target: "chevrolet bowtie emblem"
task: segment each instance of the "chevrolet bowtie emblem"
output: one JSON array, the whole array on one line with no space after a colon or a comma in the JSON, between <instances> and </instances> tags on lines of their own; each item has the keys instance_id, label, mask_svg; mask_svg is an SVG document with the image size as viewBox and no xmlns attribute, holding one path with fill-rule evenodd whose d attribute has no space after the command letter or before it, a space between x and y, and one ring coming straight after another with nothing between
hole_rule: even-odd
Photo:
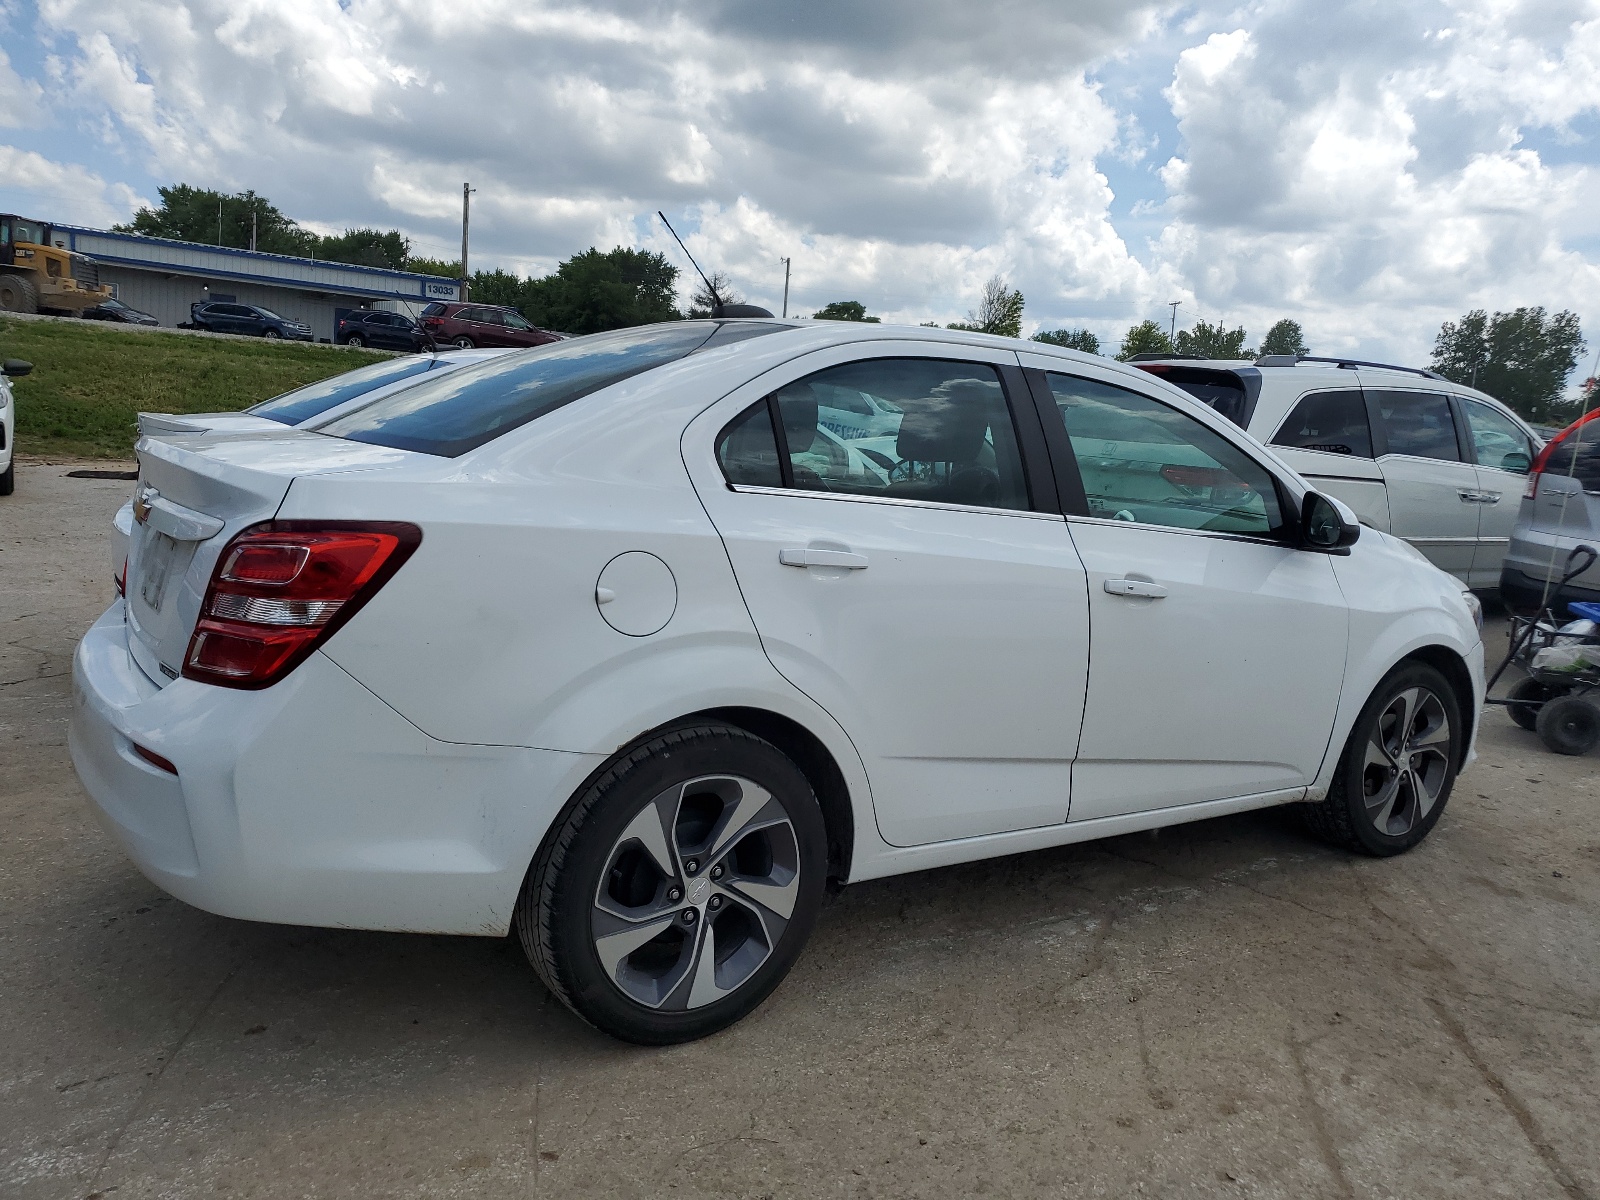
<instances>
[{"instance_id":1,"label":"chevrolet bowtie emblem","mask_svg":"<svg viewBox=\"0 0 1600 1200\"><path fill-rule=\"evenodd\" d=\"M149 485L142 485L135 493L133 501L133 513L136 521L141 524L146 522L150 513L152 502L160 496L158 490Z\"/></svg>"}]
</instances>

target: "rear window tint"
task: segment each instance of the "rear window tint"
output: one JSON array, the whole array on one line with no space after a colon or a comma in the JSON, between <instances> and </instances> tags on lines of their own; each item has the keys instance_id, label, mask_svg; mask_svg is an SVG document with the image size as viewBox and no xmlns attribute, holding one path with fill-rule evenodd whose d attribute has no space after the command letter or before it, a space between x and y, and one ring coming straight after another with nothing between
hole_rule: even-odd
<instances>
[{"instance_id":1,"label":"rear window tint","mask_svg":"<svg viewBox=\"0 0 1600 1200\"><path fill-rule=\"evenodd\" d=\"M1241 428L1247 428L1254 409L1254 398L1238 375L1228 371L1157 364L1140 368L1173 384Z\"/></svg>"},{"instance_id":2,"label":"rear window tint","mask_svg":"<svg viewBox=\"0 0 1600 1200\"><path fill-rule=\"evenodd\" d=\"M296 425L339 404L378 388L428 371L436 361L427 355L392 359L331 377L284 394L247 409L248 413L292 425Z\"/></svg>"},{"instance_id":3,"label":"rear window tint","mask_svg":"<svg viewBox=\"0 0 1600 1200\"><path fill-rule=\"evenodd\" d=\"M1556 442L1544 469L1554 475L1572 475L1587 492L1600 493L1600 418L1590 420Z\"/></svg>"},{"instance_id":4,"label":"rear window tint","mask_svg":"<svg viewBox=\"0 0 1600 1200\"><path fill-rule=\"evenodd\" d=\"M319 427L318 432L357 441L454 458L557 408L630 377L684 357L706 342L716 329L714 323L697 321L645 326L556 343L487 361L405 389Z\"/></svg>"},{"instance_id":5,"label":"rear window tint","mask_svg":"<svg viewBox=\"0 0 1600 1200\"><path fill-rule=\"evenodd\" d=\"M1360 390L1340 390L1313 393L1303 397L1273 439L1274 445L1368 458L1373 457L1370 429L1365 401Z\"/></svg>"},{"instance_id":6,"label":"rear window tint","mask_svg":"<svg viewBox=\"0 0 1600 1200\"><path fill-rule=\"evenodd\" d=\"M422 310L420 315L424 317L438 316L444 313L446 306L442 303L434 302L429 304Z\"/></svg>"}]
</instances>

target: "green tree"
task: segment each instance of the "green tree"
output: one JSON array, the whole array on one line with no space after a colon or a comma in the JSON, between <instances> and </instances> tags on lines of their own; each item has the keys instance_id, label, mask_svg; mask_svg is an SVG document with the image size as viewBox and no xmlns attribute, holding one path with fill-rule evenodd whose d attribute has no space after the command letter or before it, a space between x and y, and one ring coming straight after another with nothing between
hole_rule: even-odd
<instances>
[{"instance_id":1,"label":"green tree","mask_svg":"<svg viewBox=\"0 0 1600 1200\"><path fill-rule=\"evenodd\" d=\"M1304 344L1302 328L1299 323L1289 319L1280 319L1271 327L1261 343L1259 351L1260 356L1273 355L1304 355L1309 353L1309 348Z\"/></svg>"},{"instance_id":2,"label":"green tree","mask_svg":"<svg viewBox=\"0 0 1600 1200\"><path fill-rule=\"evenodd\" d=\"M604 253L592 248L561 263L554 274L534 282L524 315L542 327L578 335L681 318L676 308L675 282L679 271L659 252L618 247Z\"/></svg>"},{"instance_id":3,"label":"green tree","mask_svg":"<svg viewBox=\"0 0 1600 1200\"><path fill-rule=\"evenodd\" d=\"M823 320L874 323L880 323L880 317L867 315L865 307L860 301L833 301L812 315L814 320Z\"/></svg>"},{"instance_id":4,"label":"green tree","mask_svg":"<svg viewBox=\"0 0 1600 1200\"><path fill-rule=\"evenodd\" d=\"M1571 418L1577 406L1561 398L1567 378L1586 348L1576 314L1565 310L1548 317L1542 305L1488 315L1483 309L1470 311L1457 322L1444 322L1436 339L1432 360L1433 369L1447 378L1492 394L1532 423L1560 424Z\"/></svg>"},{"instance_id":5,"label":"green tree","mask_svg":"<svg viewBox=\"0 0 1600 1200\"><path fill-rule=\"evenodd\" d=\"M408 255L404 264L404 269L412 273L425 274L455 279L460 279L460 264L458 260L444 260L425 257Z\"/></svg>"},{"instance_id":6,"label":"green tree","mask_svg":"<svg viewBox=\"0 0 1600 1200\"><path fill-rule=\"evenodd\" d=\"M1031 340L1093 354L1100 354L1100 341L1092 332L1082 328L1042 331L1033 335Z\"/></svg>"},{"instance_id":7,"label":"green tree","mask_svg":"<svg viewBox=\"0 0 1600 1200\"><path fill-rule=\"evenodd\" d=\"M716 305L732 305L744 303L744 297L733 285L731 279L722 271L713 271L708 280L703 279L695 285L686 316L690 319L702 319L710 317Z\"/></svg>"},{"instance_id":8,"label":"green tree","mask_svg":"<svg viewBox=\"0 0 1600 1200\"><path fill-rule=\"evenodd\" d=\"M1174 347L1166 331L1154 320L1146 320L1129 328L1115 357L1121 361L1127 362L1136 355L1145 354L1172 355Z\"/></svg>"},{"instance_id":9,"label":"green tree","mask_svg":"<svg viewBox=\"0 0 1600 1200\"><path fill-rule=\"evenodd\" d=\"M313 256L323 260L399 270L405 269L410 247L409 241L397 230L380 231L372 228L346 229L343 234L316 238L312 247Z\"/></svg>"},{"instance_id":10,"label":"green tree","mask_svg":"<svg viewBox=\"0 0 1600 1200\"><path fill-rule=\"evenodd\" d=\"M978 309L970 312L968 321L951 323L946 328L987 333L1012 338L1020 337L1024 303L1023 294L1018 290L1009 288L1001 275L994 275L985 284Z\"/></svg>"},{"instance_id":11,"label":"green tree","mask_svg":"<svg viewBox=\"0 0 1600 1200\"><path fill-rule=\"evenodd\" d=\"M250 190L230 196L214 190L179 184L157 189L162 201L156 209L141 208L128 225L112 226L117 231L237 248L250 248L253 216L258 250L306 257L317 238L286 216L269 201Z\"/></svg>"},{"instance_id":12,"label":"green tree","mask_svg":"<svg viewBox=\"0 0 1600 1200\"><path fill-rule=\"evenodd\" d=\"M1210 359L1254 359L1257 351L1244 347L1246 332L1242 327L1230 330L1225 329L1220 322L1214 325L1201 320L1192 329L1179 331L1175 339L1174 348L1178 354L1199 356Z\"/></svg>"}]
</instances>

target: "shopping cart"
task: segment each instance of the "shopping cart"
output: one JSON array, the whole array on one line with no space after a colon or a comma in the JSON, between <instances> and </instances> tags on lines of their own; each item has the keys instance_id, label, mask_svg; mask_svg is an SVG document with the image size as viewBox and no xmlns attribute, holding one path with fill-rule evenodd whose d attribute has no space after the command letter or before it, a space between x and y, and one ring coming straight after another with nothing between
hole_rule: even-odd
<instances>
[{"instance_id":1,"label":"shopping cart","mask_svg":"<svg viewBox=\"0 0 1600 1200\"><path fill-rule=\"evenodd\" d=\"M1530 616L1512 615L1507 655L1487 684L1490 692L1510 665L1516 664L1527 674L1504 699L1489 697L1487 703L1505 706L1516 725L1537 733L1550 751L1581 756L1600 744L1600 602L1568 601L1565 606L1577 619L1561 623L1555 616L1564 588L1593 565L1599 555L1593 547L1581 544L1568 555L1562 579L1551 589L1545 610Z\"/></svg>"}]
</instances>

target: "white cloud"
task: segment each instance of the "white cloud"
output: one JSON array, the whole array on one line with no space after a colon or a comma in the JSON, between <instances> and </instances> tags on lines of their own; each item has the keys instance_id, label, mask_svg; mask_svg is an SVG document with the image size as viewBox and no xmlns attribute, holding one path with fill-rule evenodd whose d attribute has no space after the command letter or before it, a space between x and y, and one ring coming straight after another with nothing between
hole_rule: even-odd
<instances>
[{"instance_id":1,"label":"white cloud","mask_svg":"<svg viewBox=\"0 0 1600 1200\"><path fill-rule=\"evenodd\" d=\"M29 201L28 213L54 221L100 227L128 220L139 207L148 203L131 188L121 183L109 183L99 175L81 165L57 163L35 152L0 144L0 179L6 180L8 189Z\"/></svg>"}]
</instances>

